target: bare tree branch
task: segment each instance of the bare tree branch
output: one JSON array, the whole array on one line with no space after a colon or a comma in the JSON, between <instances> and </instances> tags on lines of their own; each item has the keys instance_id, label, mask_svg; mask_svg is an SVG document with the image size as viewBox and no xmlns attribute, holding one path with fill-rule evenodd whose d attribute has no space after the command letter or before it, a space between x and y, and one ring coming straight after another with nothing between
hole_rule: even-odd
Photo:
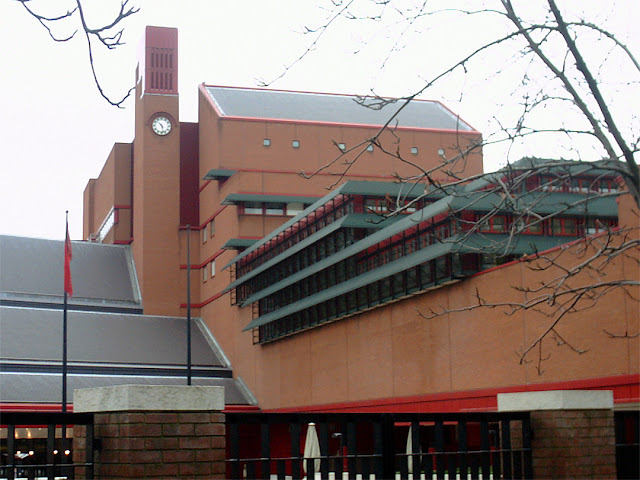
<instances>
[{"instance_id":1,"label":"bare tree branch","mask_svg":"<svg viewBox=\"0 0 640 480\"><path fill-rule=\"evenodd\" d=\"M123 103L129 96L135 87L130 88L121 99L114 99L106 93L101 83L96 69L92 39L94 39L110 51L124 44L122 40L124 29L113 32L114 28L121 26L125 19L138 12L139 8L129 5L129 0L122 0L118 13L114 15L112 19L94 27L89 26L86 20L83 2L82 0L76 0L76 6L72 9L58 15L50 16L42 15L28 5L30 0L17 0L23 5L27 12L45 28L52 39L57 42L67 42L72 40L79 29L75 30L71 35L60 37L54 33L53 27L58 24L72 22L77 18L84 33L87 46L89 63L94 81L100 95L110 104L121 108Z\"/></svg>"}]
</instances>

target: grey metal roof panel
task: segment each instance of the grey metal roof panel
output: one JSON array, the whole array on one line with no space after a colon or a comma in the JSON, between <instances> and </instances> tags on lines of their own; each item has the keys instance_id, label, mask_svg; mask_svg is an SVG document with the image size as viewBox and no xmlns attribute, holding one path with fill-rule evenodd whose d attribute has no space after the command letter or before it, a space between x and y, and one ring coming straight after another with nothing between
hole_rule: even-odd
<instances>
[{"instance_id":1,"label":"grey metal roof panel","mask_svg":"<svg viewBox=\"0 0 640 480\"><path fill-rule=\"evenodd\" d=\"M336 196L342 193L342 190L346 184L342 184L323 197L319 199L300 213L286 222L276 229L239 254L223 267L223 270L248 255L253 251L265 244L272 238L294 225L301 220Z\"/></svg>"},{"instance_id":2,"label":"grey metal roof panel","mask_svg":"<svg viewBox=\"0 0 640 480\"><path fill-rule=\"evenodd\" d=\"M39 302L61 301L63 294L63 283L64 241L14 236L0 235L0 294L3 298ZM128 246L118 246L72 241L73 258L70 265L74 290L74 296L68 299L70 304L130 305L139 307L141 303L132 259Z\"/></svg>"},{"instance_id":3,"label":"grey metal roof panel","mask_svg":"<svg viewBox=\"0 0 640 480\"><path fill-rule=\"evenodd\" d=\"M367 236L335 254L318 261L314 265L295 274L297 279L300 274L302 278L345 259L417 224L449 209L450 196L431 204L421 210L410 215L399 216L398 220L389 224L378 231ZM304 247L325 236L325 232L329 233L349 221L349 214L301 242L293 246L290 250L305 242ZM261 266L238 279L228 286L225 291L234 288L255 276L254 272L263 266ZM270 260L269 265L273 265L285 258L283 255L287 254L288 250L282 254ZM292 276L274 285L284 285ZM251 299L257 298L262 292L257 292ZM323 235L316 237L319 233ZM245 301L243 305L249 304ZM336 228L332 228L335 224Z\"/></svg>"},{"instance_id":4,"label":"grey metal roof panel","mask_svg":"<svg viewBox=\"0 0 640 480\"><path fill-rule=\"evenodd\" d=\"M587 161L528 157L524 157L512 163L503 170L509 170L509 168L516 170L526 170L535 169L543 173L557 173L562 174L598 176L604 175L607 176L629 172L626 163L618 160L607 160Z\"/></svg>"},{"instance_id":5,"label":"grey metal roof panel","mask_svg":"<svg viewBox=\"0 0 640 480\"><path fill-rule=\"evenodd\" d=\"M578 237L565 236L537 235L532 235L522 234L511 237L507 234L480 234L476 233L468 236L456 247L456 251L462 253L494 253L502 255L515 255L532 254L543 251L578 240Z\"/></svg>"},{"instance_id":6,"label":"grey metal roof panel","mask_svg":"<svg viewBox=\"0 0 640 480\"><path fill-rule=\"evenodd\" d=\"M239 88L215 86L206 86L206 90L222 116L261 119L338 124L345 124L382 127L404 105L404 100L393 100L378 108L369 108L358 103L359 96L271 90L250 88ZM450 130L471 132L476 130L438 102L423 100L413 100L399 113L392 123L401 127ZM365 105L380 103L375 100L366 100Z\"/></svg>"},{"instance_id":7,"label":"grey metal roof panel","mask_svg":"<svg viewBox=\"0 0 640 480\"><path fill-rule=\"evenodd\" d=\"M387 193L394 195L402 194L410 198L414 195L419 196L421 191L424 192L424 186L406 186L400 183L384 182L352 181L347 181L336 188L323 197L317 200L302 212L286 222L277 229L270 233L238 255L231 260L223 269L227 268L246 256L250 253L266 243L271 239L292 226L337 196L342 194L365 195L377 195L381 196ZM355 221L355 217L352 217L350 221Z\"/></svg>"},{"instance_id":8,"label":"grey metal roof panel","mask_svg":"<svg viewBox=\"0 0 640 480\"><path fill-rule=\"evenodd\" d=\"M0 403L61 403L61 374L42 373L26 374L22 372L10 372L2 371L0 375ZM73 393L75 389L125 385L186 385L186 378L164 376L110 375L81 375L71 374L67 376L69 401L73 403ZM224 387L226 405L250 405L254 403L251 397L244 391L244 387L236 380L232 378L214 378L192 377L192 385L199 386L220 386Z\"/></svg>"},{"instance_id":9,"label":"grey metal roof panel","mask_svg":"<svg viewBox=\"0 0 640 480\"><path fill-rule=\"evenodd\" d=\"M313 295L304 298L294 303L285 306L279 309L256 318L242 330L246 331L261 326L323 302L327 300L352 291L378 280L385 278L419 264L432 260L455 250L455 242L435 244L392 262L386 264L376 269L359 275Z\"/></svg>"},{"instance_id":10,"label":"grey metal roof panel","mask_svg":"<svg viewBox=\"0 0 640 480\"><path fill-rule=\"evenodd\" d=\"M373 270L359 275L348 280L272 312L261 316L255 319L246 326L243 331L258 327L344 294L407 269L450 253L476 252L508 254L533 253L536 249L532 245L536 246L538 252L567 242L568 237L551 237L547 239L541 236L529 235L523 235L513 239L508 245L508 250L500 243L480 235L471 235L462 241L463 234L458 234L440 243L434 244L397 260L383 265ZM507 235L501 235L501 240L506 240ZM502 245L502 252L498 247Z\"/></svg>"},{"instance_id":11,"label":"grey metal roof panel","mask_svg":"<svg viewBox=\"0 0 640 480\"><path fill-rule=\"evenodd\" d=\"M186 322L185 318L70 311L68 315L68 362L143 365L180 365L186 363ZM0 307L0 359L58 362L62 356L62 311L58 310ZM211 366L225 368L229 365L224 355L210 340L209 333L200 320L194 318L192 332L192 361L194 365Z\"/></svg>"},{"instance_id":12,"label":"grey metal roof panel","mask_svg":"<svg viewBox=\"0 0 640 480\"><path fill-rule=\"evenodd\" d=\"M524 213L531 211L543 215L553 214L558 216L567 215L583 215L587 214L608 217L616 217L618 213L617 194L596 194L589 196L584 194L557 192L534 192L521 195L512 200L494 192L480 191L453 196L452 209L457 210L491 211L495 209L501 211L518 213L520 211Z\"/></svg>"},{"instance_id":13,"label":"grey metal roof panel","mask_svg":"<svg viewBox=\"0 0 640 480\"><path fill-rule=\"evenodd\" d=\"M314 233L263 264L257 267L228 285L222 292L226 292L234 288L261 273L273 267L273 266L310 245L327 236L340 228L349 215L341 218L322 229Z\"/></svg>"}]
</instances>

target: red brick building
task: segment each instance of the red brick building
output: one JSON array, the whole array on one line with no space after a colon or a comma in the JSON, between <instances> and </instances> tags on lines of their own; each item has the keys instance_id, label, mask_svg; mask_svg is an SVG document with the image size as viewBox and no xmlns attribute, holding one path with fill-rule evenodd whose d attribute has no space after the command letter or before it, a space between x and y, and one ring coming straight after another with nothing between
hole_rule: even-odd
<instances>
[{"instance_id":1,"label":"red brick building","mask_svg":"<svg viewBox=\"0 0 640 480\"><path fill-rule=\"evenodd\" d=\"M339 296L317 297L302 291L276 307L266 301L278 291L288 292L287 277L311 275L309 267L330 268L320 262L336 252L324 252L304 266L284 274L275 267L309 245L338 231L354 237L329 247L344 250L369 238L370 250L419 228L420 220L402 227L411 217L434 206L442 197L411 205L413 193L408 185L393 183L397 176L415 176L417 164L441 183L482 173L481 134L437 101L415 101L400 110L401 102L390 102L379 108L365 108L352 96L200 85L198 123L179 122L179 106L177 30L147 27L145 52L137 73L134 142L115 145L98 179L90 180L85 190L84 240L126 245L131 249L145 314L185 316L187 303L187 241L190 246L192 315L201 317L230 360L235 376L241 376L264 410L309 410L446 411L495 409L497 392L558 389L612 389L618 406L637 405L639 398L639 338L612 339L604 332L638 332L638 301L621 290L613 291L589 309L568 317L561 327L563 335L589 352L581 356L559 344L546 343L544 374L539 376L535 363L520 364L516 352L533 341L548 324L549 318L534 311L521 311L509 316L496 309L457 311L473 302L478 290L492 303L515 297L514 287L533 285L554 272L533 273L525 263L514 260L532 250L514 250L506 263L491 269L487 258L462 257L470 252L450 251L420 261L433 261L434 281L390 294L385 300L348 308L351 289L346 288L343 310L331 303ZM541 226L534 243L550 248L570 243L594 232L585 212L568 212L555 225ZM365 270L346 271L343 283L363 281L361 288L397 274L410 283L408 271L421 263L412 263L406 251L384 264L393 272L375 279ZM630 201L622 197L597 207L599 226L637 226ZM380 221L364 218L381 212L389 198L410 203L405 216ZM637 278L637 266L618 258L610 263L606 274L613 278ZM262 285L241 293L243 275L262 276ZM346 199L362 208L322 217ZM270 328L285 317L304 313L305 322L282 324L276 334ZM430 320L419 314L427 307L444 305L447 312ZM337 311L311 321L310 308L322 304ZM454 171L437 170L445 159L460 158ZM296 238L293 234L323 219L321 225ZM497 219L491 221L488 233L503 234ZM249 256L259 261L258 266L240 270ZM337 283L315 286L317 295ZM397 111L391 129L380 130ZM445 257L442 277L437 262ZM578 188L565 194L585 193ZM475 267L463 268L468 259Z\"/></svg>"}]
</instances>

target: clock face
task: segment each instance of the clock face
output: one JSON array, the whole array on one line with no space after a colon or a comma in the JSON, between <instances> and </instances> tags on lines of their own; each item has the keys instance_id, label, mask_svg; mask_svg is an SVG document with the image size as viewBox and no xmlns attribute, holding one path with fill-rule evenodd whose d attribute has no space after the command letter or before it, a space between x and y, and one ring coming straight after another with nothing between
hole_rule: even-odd
<instances>
[{"instance_id":1,"label":"clock face","mask_svg":"<svg viewBox=\"0 0 640 480\"><path fill-rule=\"evenodd\" d=\"M152 124L152 128L155 133L162 136L167 135L171 130L172 126L171 121L167 118L163 116L158 116L153 120Z\"/></svg>"}]
</instances>

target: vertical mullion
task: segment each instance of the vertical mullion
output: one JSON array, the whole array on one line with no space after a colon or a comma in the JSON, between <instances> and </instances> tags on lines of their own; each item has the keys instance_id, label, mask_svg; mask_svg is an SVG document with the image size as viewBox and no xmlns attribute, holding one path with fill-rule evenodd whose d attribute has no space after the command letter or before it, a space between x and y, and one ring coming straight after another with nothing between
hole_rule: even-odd
<instances>
[{"instance_id":1,"label":"vertical mullion","mask_svg":"<svg viewBox=\"0 0 640 480\"><path fill-rule=\"evenodd\" d=\"M357 453L356 438L356 426L354 422L347 422L347 438L348 468L348 476L350 480L355 480L356 476L356 457Z\"/></svg>"},{"instance_id":2,"label":"vertical mullion","mask_svg":"<svg viewBox=\"0 0 640 480\"><path fill-rule=\"evenodd\" d=\"M7 465L9 468L7 472L7 479L12 480L16 477L14 475L15 473L15 424L8 424L7 427Z\"/></svg>"},{"instance_id":3,"label":"vertical mullion","mask_svg":"<svg viewBox=\"0 0 640 480\"><path fill-rule=\"evenodd\" d=\"M444 429L443 420L440 419L435 421L435 439L436 461L436 474L438 479L444 479L445 468L444 447Z\"/></svg>"},{"instance_id":4,"label":"vertical mullion","mask_svg":"<svg viewBox=\"0 0 640 480\"><path fill-rule=\"evenodd\" d=\"M458 442L460 478L466 480L468 471L468 454L467 431L467 423L465 419L463 419L458 422L457 428L458 430Z\"/></svg>"},{"instance_id":5,"label":"vertical mullion","mask_svg":"<svg viewBox=\"0 0 640 480\"><path fill-rule=\"evenodd\" d=\"M501 421L501 434L502 442L501 442L503 454L502 453L503 463L503 472L504 478L512 478L511 457L511 443L510 424L510 420L506 419Z\"/></svg>"},{"instance_id":6,"label":"vertical mullion","mask_svg":"<svg viewBox=\"0 0 640 480\"><path fill-rule=\"evenodd\" d=\"M379 417L374 424L374 474L376 479L380 478L384 478L384 448L383 429L383 425L384 417Z\"/></svg>"},{"instance_id":7,"label":"vertical mullion","mask_svg":"<svg viewBox=\"0 0 640 480\"><path fill-rule=\"evenodd\" d=\"M522 420L523 444L523 475L525 479L533 479L532 456L532 450L531 446L532 436L530 418L528 417ZM636 424L636 433L638 430Z\"/></svg>"},{"instance_id":8,"label":"vertical mullion","mask_svg":"<svg viewBox=\"0 0 640 480\"><path fill-rule=\"evenodd\" d=\"M300 438L300 433L301 431L300 424L297 420L292 422L291 427L291 445L292 467L292 480L298 480L302 478L300 466L300 460L299 460L301 451Z\"/></svg>"},{"instance_id":9,"label":"vertical mullion","mask_svg":"<svg viewBox=\"0 0 640 480\"><path fill-rule=\"evenodd\" d=\"M265 419L265 423L261 423L261 455L262 459L261 464L261 469L262 479L267 480L270 478L270 426Z\"/></svg>"},{"instance_id":10,"label":"vertical mullion","mask_svg":"<svg viewBox=\"0 0 640 480\"><path fill-rule=\"evenodd\" d=\"M85 476L86 480L93 480L94 476L94 438L95 434L94 423L93 417L86 426L85 433L85 439L86 443L85 448L85 463L87 464L85 468Z\"/></svg>"},{"instance_id":11,"label":"vertical mullion","mask_svg":"<svg viewBox=\"0 0 640 480\"><path fill-rule=\"evenodd\" d=\"M490 472L490 450L489 429L488 420L483 417L480 423L481 437L481 467L483 478L489 478Z\"/></svg>"},{"instance_id":12,"label":"vertical mullion","mask_svg":"<svg viewBox=\"0 0 640 480\"><path fill-rule=\"evenodd\" d=\"M419 421L412 421L411 425L412 435L412 461L413 479L420 478L420 474L422 471L422 461L420 435L420 425Z\"/></svg>"},{"instance_id":13,"label":"vertical mullion","mask_svg":"<svg viewBox=\"0 0 640 480\"><path fill-rule=\"evenodd\" d=\"M229 423L230 431L230 446L231 474L232 479L241 479L240 471L239 450L239 425L234 417L228 417L227 422Z\"/></svg>"},{"instance_id":14,"label":"vertical mullion","mask_svg":"<svg viewBox=\"0 0 640 480\"><path fill-rule=\"evenodd\" d=\"M491 463L493 471L493 478L502 478L502 467L501 463L502 453L501 455L502 446L501 439L499 433L499 424L495 424L497 429L495 437L495 441L496 443L495 447L495 451L491 452L492 456Z\"/></svg>"},{"instance_id":15,"label":"vertical mullion","mask_svg":"<svg viewBox=\"0 0 640 480\"><path fill-rule=\"evenodd\" d=\"M326 419L317 424L318 426L319 443L321 459L320 466L321 479L327 479L329 467L328 462L328 425Z\"/></svg>"},{"instance_id":16,"label":"vertical mullion","mask_svg":"<svg viewBox=\"0 0 640 480\"><path fill-rule=\"evenodd\" d=\"M277 479L280 480L285 480L286 470L286 460L284 459L276 459L277 475Z\"/></svg>"},{"instance_id":17,"label":"vertical mullion","mask_svg":"<svg viewBox=\"0 0 640 480\"><path fill-rule=\"evenodd\" d=\"M382 414L382 456L382 475L378 478L395 478L395 455L394 434L394 419L393 414L386 413L388 414Z\"/></svg>"},{"instance_id":18,"label":"vertical mullion","mask_svg":"<svg viewBox=\"0 0 640 480\"><path fill-rule=\"evenodd\" d=\"M55 456L54 452L55 448L55 430L56 426L54 422L53 424L48 424L47 437L47 449L46 453L47 457L47 476L49 480L54 480L55 476L54 466Z\"/></svg>"}]
</instances>

